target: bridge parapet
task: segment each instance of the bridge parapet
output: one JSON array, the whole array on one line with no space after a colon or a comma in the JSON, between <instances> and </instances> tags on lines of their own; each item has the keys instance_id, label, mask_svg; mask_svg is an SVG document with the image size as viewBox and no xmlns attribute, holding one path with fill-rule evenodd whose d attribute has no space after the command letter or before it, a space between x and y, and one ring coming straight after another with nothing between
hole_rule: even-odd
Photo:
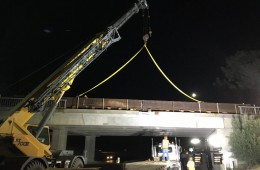
<instances>
[{"instance_id":1,"label":"bridge parapet","mask_svg":"<svg viewBox=\"0 0 260 170\"><path fill-rule=\"evenodd\" d=\"M66 97L67 108L86 109L106 109L127 110L150 111L164 111L187 112L211 113L240 114L241 110L238 106L250 106L252 105L246 104L223 103L194 102L172 101L150 100L127 99L117 99L97 98L93 98L79 97L81 98Z\"/></svg>"},{"instance_id":2,"label":"bridge parapet","mask_svg":"<svg viewBox=\"0 0 260 170\"><path fill-rule=\"evenodd\" d=\"M164 111L187 112L210 113L238 114L260 114L260 107L255 107L251 105L247 104L220 103L196 102L171 101L151 100L126 99L117 99L97 98L75 97L64 97L59 103L58 108L63 108L86 109L95 109L126 110L149 111ZM0 100L0 109L5 110L14 106L22 100L22 98L8 98L2 97Z\"/></svg>"}]
</instances>

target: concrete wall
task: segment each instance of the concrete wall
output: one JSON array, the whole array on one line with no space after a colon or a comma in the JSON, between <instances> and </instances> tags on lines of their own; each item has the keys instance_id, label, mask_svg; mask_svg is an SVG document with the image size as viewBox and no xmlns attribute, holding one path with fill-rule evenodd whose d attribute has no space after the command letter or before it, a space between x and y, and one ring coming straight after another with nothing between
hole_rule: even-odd
<instances>
[{"instance_id":1,"label":"concrete wall","mask_svg":"<svg viewBox=\"0 0 260 170\"><path fill-rule=\"evenodd\" d=\"M214 169L212 170L225 170L228 168L233 168L237 167L237 159L235 159L232 155L231 148L229 144L229 137L232 131L232 117L235 115L226 115L223 117L224 123L224 128L219 129L218 127L212 134L208 136L207 140L209 144L211 150L214 150L214 147L220 147L223 149L219 152L223 153L223 164L221 165L215 165L213 164ZM212 157L213 159L213 155L212 153Z\"/></svg>"}]
</instances>

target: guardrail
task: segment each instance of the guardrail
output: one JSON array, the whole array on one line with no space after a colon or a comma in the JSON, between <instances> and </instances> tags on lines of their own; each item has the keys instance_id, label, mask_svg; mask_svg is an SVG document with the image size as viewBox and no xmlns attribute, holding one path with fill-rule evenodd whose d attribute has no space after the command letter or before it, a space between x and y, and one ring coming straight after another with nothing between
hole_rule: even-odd
<instances>
[{"instance_id":1,"label":"guardrail","mask_svg":"<svg viewBox=\"0 0 260 170\"><path fill-rule=\"evenodd\" d=\"M75 97L63 97L59 103L57 109L64 109L68 108L81 109L100 109L123 110L127 110L150 111L166 111L185 112L214 113L237 114L260 114L260 107L255 107L251 105L247 104L220 103L195 102L170 101L150 100L125 99L117 99L97 98ZM3 108L11 107L15 106L18 102L22 100L22 98L6 98L2 97L0 100L0 109Z\"/></svg>"}]
</instances>

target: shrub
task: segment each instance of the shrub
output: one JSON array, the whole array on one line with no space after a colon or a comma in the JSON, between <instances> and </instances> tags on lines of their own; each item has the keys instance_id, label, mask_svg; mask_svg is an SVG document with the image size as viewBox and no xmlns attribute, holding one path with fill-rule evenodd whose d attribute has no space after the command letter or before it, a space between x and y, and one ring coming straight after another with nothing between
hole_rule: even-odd
<instances>
[{"instance_id":1,"label":"shrub","mask_svg":"<svg viewBox=\"0 0 260 170\"><path fill-rule=\"evenodd\" d=\"M238 160L243 161L250 167L260 163L260 119L255 117L249 116L240 116L242 117L237 117L233 119L232 124L233 128L233 132L231 133L229 143L231 147L231 151L235 154L234 155Z\"/></svg>"}]
</instances>

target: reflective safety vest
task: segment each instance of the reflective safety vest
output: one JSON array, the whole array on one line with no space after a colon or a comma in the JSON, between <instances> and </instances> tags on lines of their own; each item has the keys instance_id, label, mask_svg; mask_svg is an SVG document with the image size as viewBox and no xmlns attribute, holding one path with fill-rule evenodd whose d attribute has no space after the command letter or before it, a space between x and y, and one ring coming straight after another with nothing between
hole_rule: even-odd
<instances>
[{"instance_id":1,"label":"reflective safety vest","mask_svg":"<svg viewBox=\"0 0 260 170\"><path fill-rule=\"evenodd\" d=\"M169 140L165 140L165 138L162 142L162 147L163 149L167 149L169 146Z\"/></svg>"}]
</instances>

